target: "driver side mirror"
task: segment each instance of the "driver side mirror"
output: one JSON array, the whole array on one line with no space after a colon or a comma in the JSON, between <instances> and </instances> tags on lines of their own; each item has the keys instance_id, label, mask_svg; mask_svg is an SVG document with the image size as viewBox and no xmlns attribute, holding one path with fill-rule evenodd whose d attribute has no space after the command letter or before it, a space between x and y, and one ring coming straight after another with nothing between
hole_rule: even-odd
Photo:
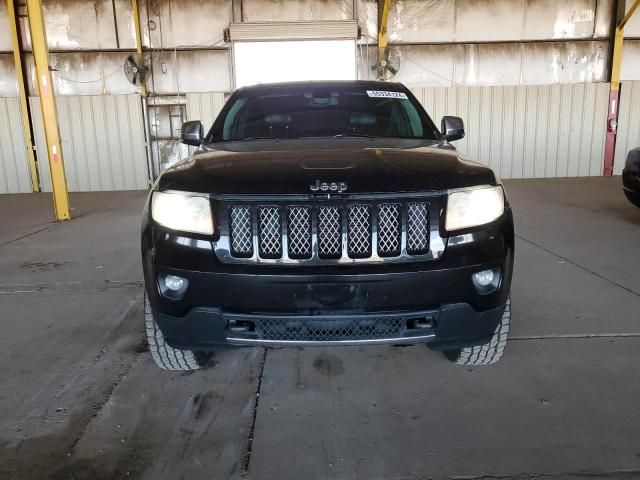
<instances>
[{"instance_id":1,"label":"driver side mirror","mask_svg":"<svg viewBox=\"0 0 640 480\"><path fill-rule=\"evenodd\" d=\"M441 128L444 138L449 142L461 139L465 137L464 122L460 117L450 116L443 116L441 124Z\"/></svg>"},{"instance_id":2,"label":"driver side mirror","mask_svg":"<svg viewBox=\"0 0 640 480\"><path fill-rule=\"evenodd\" d=\"M194 121L188 121L183 123L181 127L180 141L185 144L195 146L200 146L203 140L204 136L204 131L202 122L198 120Z\"/></svg>"}]
</instances>

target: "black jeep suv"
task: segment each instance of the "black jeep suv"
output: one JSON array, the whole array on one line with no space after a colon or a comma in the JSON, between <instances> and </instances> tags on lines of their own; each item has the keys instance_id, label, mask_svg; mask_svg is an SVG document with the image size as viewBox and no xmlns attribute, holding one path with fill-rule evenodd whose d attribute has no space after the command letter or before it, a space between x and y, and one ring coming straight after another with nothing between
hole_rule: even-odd
<instances>
[{"instance_id":1,"label":"black jeep suv","mask_svg":"<svg viewBox=\"0 0 640 480\"><path fill-rule=\"evenodd\" d=\"M640 208L640 147L638 147L629 151L626 159L626 163L622 173L623 186L623 190L628 200L636 206Z\"/></svg>"},{"instance_id":2,"label":"black jeep suv","mask_svg":"<svg viewBox=\"0 0 640 480\"><path fill-rule=\"evenodd\" d=\"M513 217L501 183L488 167L462 159L449 142L464 137L463 123L458 117L443 117L441 134L412 93L400 83L358 82L315 82L263 85L237 90L230 98L205 137L201 122L186 122L182 128L182 142L199 147L193 155L162 174L149 194L142 225L142 260L146 285L145 322L151 353L160 367L168 369L198 369L206 364L208 353L229 346L321 346L427 343L432 349L443 350L449 359L462 364L491 364L501 357L509 328L514 241Z\"/></svg>"}]
</instances>

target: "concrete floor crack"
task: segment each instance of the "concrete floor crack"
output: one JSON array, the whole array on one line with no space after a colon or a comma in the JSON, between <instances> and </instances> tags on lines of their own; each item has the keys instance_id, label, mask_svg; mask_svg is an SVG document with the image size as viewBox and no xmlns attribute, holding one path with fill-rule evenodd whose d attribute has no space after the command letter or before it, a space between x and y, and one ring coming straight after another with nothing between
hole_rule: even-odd
<instances>
[{"instance_id":1,"label":"concrete floor crack","mask_svg":"<svg viewBox=\"0 0 640 480\"><path fill-rule=\"evenodd\" d=\"M602 338L606 339L611 338L636 338L640 337L640 332L636 333L595 333L591 334L587 333L581 334L556 334L542 335L520 336L510 336L508 341L520 341L543 340L568 339L597 339Z\"/></svg>"},{"instance_id":2,"label":"concrete floor crack","mask_svg":"<svg viewBox=\"0 0 640 480\"><path fill-rule=\"evenodd\" d=\"M108 402L117 388L132 370L137 360L137 355L135 360L126 366L116 377L115 381L106 389L100 402L94 406L94 411L85 420L78 433L69 447L69 454L73 455L75 448L84 435L92 421L97 417Z\"/></svg>"},{"instance_id":3,"label":"concrete floor crack","mask_svg":"<svg viewBox=\"0 0 640 480\"><path fill-rule=\"evenodd\" d=\"M260 366L259 375L256 389L251 427L247 440L247 444L244 455L242 469L242 475L244 476L248 473L250 464L253 447L253 442L258 410L265 364L267 356L268 348L264 348Z\"/></svg>"},{"instance_id":4,"label":"concrete floor crack","mask_svg":"<svg viewBox=\"0 0 640 480\"><path fill-rule=\"evenodd\" d=\"M7 246L14 243L32 236L37 234L48 230L54 226L56 224L52 224L29 233L19 236L1 244L0 243L0 248Z\"/></svg>"},{"instance_id":5,"label":"concrete floor crack","mask_svg":"<svg viewBox=\"0 0 640 480\"><path fill-rule=\"evenodd\" d=\"M630 480L639 478L640 470L632 470L593 471L580 471L560 473L531 473L509 474L485 474L465 476L449 476L448 480L540 480L549 478L556 479L563 479L567 480L574 479L586 480L587 479L601 479Z\"/></svg>"},{"instance_id":6,"label":"concrete floor crack","mask_svg":"<svg viewBox=\"0 0 640 480\"><path fill-rule=\"evenodd\" d=\"M124 281L114 280L102 280L98 281L80 281L62 282L34 283L0 284L0 295L5 294L15 294L36 293L44 291L70 291L93 290L99 290L123 288L142 288L145 283L141 280L128 280Z\"/></svg>"},{"instance_id":7,"label":"concrete floor crack","mask_svg":"<svg viewBox=\"0 0 640 480\"><path fill-rule=\"evenodd\" d=\"M597 277L603 280L612 285L622 289L636 296L640 296L640 292L637 292L634 290L616 282L580 264L541 245L535 242L525 238L520 235L516 234L515 236L519 239L548 253Z\"/></svg>"}]
</instances>

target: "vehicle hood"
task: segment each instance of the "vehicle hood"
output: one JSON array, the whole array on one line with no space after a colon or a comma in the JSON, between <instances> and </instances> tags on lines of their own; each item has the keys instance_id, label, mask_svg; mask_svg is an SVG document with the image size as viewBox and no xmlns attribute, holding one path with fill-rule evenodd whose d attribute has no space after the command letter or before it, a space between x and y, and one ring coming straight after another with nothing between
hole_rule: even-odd
<instances>
[{"instance_id":1,"label":"vehicle hood","mask_svg":"<svg viewBox=\"0 0 640 480\"><path fill-rule=\"evenodd\" d=\"M177 190L217 194L311 194L310 185L320 182L344 182L347 186L345 193L379 193L433 191L485 184L496 184L497 180L491 169L477 163L463 160L449 144L419 140L352 138L260 140L225 143L202 147L188 159L175 165L161 176L156 186L157 190Z\"/></svg>"}]
</instances>

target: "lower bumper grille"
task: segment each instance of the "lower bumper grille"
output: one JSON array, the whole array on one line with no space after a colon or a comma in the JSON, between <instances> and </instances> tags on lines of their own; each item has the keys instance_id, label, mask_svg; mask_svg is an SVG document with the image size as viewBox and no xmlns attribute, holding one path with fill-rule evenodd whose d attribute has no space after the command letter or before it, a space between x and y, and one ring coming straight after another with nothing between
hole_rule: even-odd
<instances>
[{"instance_id":1,"label":"lower bumper grille","mask_svg":"<svg viewBox=\"0 0 640 480\"><path fill-rule=\"evenodd\" d=\"M405 329L403 318L389 318L355 321L341 320L294 321L269 319L256 322L256 330L263 339L270 340L315 341L380 338L393 337L399 336Z\"/></svg>"},{"instance_id":2,"label":"lower bumper grille","mask_svg":"<svg viewBox=\"0 0 640 480\"><path fill-rule=\"evenodd\" d=\"M359 343L400 343L414 339L424 339L434 336L434 314L425 312L420 312L414 314L400 315L329 317L258 317L234 315L229 319L231 334L228 340L232 343L304 344Z\"/></svg>"}]
</instances>

